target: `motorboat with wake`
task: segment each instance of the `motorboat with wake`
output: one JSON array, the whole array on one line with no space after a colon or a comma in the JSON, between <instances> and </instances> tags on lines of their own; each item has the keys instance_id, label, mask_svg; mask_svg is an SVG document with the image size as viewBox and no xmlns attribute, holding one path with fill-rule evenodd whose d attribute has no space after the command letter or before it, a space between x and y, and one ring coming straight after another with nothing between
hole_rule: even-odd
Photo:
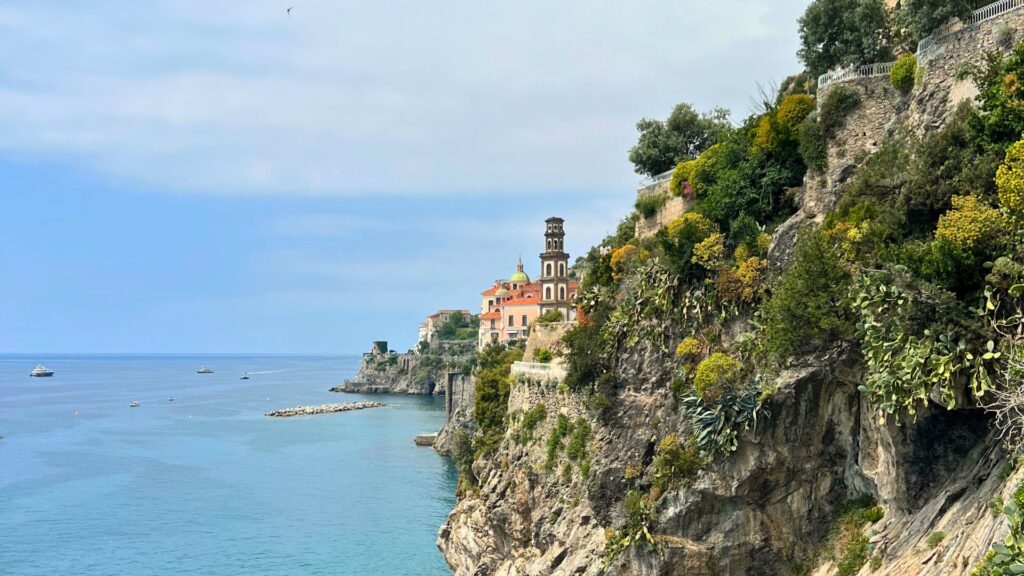
<instances>
[{"instance_id":1,"label":"motorboat with wake","mask_svg":"<svg viewBox=\"0 0 1024 576\"><path fill-rule=\"evenodd\" d=\"M140 402L136 400L137 401L132 401L129 406L129 407L133 408L138 407L140 406Z\"/></svg>"},{"instance_id":2,"label":"motorboat with wake","mask_svg":"<svg viewBox=\"0 0 1024 576\"><path fill-rule=\"evenodd\" d=\"M249 380L250 378L249 374L246 372L241 375L240 380Z\"/></svg>"}]
</instances>

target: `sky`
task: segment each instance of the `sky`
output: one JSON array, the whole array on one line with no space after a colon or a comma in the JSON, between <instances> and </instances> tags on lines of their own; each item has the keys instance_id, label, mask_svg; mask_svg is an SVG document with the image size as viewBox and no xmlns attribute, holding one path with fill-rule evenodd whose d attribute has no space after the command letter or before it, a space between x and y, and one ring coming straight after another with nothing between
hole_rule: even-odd
<instances>
[{"instance_id":1,"label":"sky","mask_svg":"<svg viewBox=\"0 0 1024 576\"><path fill-rule=\"evenodd\" d=\"M566 249L573 259L601 240L632 208L638 178L627 158L641 117L664 119L678 102L691 102L701 111L725 105L737 122L749 113L758 90L798 71L796 22L807 0L546 1L349 0L89 2L0 0L0 276L0 353L349 353L367 350L371 340L386 339L398 350L413 345L419 321L436 308L479 309L479 292L513 272L520 254L531 276L538 272L545 217L565 217Z\"/></svg>"}]
</instances>

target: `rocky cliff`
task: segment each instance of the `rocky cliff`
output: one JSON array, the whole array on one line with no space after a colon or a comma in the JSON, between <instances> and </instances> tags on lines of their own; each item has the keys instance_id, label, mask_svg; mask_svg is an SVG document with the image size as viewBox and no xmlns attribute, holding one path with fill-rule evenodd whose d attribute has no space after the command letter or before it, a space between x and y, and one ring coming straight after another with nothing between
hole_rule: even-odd
<instances>
[{"instance_id":1,"label":"rocky cliff","mask_svg":"<svg viewBox=\"0 0 1024 576\"><path fill-rule=\"evenodd\" d=\"M855 348L846 346L792 359L781 372L764 375L775 383L738 434L735 450L713 458L683 481L665 481L658 463L667 436L691 437L696 420L671 392L678 359L663 345L690 335L676 316L645 328L664 342L635 341L620 347L605 405L596 410L590 397L526 378L515 379L508 394L508 429L498 449L472 462L478 488L464 493L439 533L438 545L457 576L504 574L766 575L789 574L966 575L1007 532L1006 521L992 511L991 502L1010 501L1022 473L1014 471L993 432L989 413L966 402L949 411L934 398L915 414L885 417L861 395L866 363ZM884 141L900 133L922 133L943 128L955 105L978 91L957 74L966 64L980 64L985 50L1007 50L1020 36L1024 9L947 36L926 56L918 86L906 96L894 91L886 77L866 77L826 88L857 91L861 102L829 144L827 171L808 173L799 196L799 211L775 233L769 257L781 269L803 224L820 222L835 208L844 185ZM842 525L852 498L868 495L872 507L863 531L845 532ZM851 564L843 554L848 539L864 536L869 545L856 548L866 556ZM640 482L652 487L649 498L633 494ZM738 340L737 330L721 334L726 346Z\"/></svg>"},{"instance_id":2,"label":"rocky cliff","mask_svg":"<svg viewBox=\"0 0 1024 576\"><path fill-rule=\"evenodd\" d=\"M469 369L475 350L474 342L454 342L450 343L436 343L426 350L397 353L375 348L362 356L359 371L355 377L330 390L336 392L374 394L381 393L427 395L443 395L448 372L463 372Z\"/></svg>"}]
</instances>

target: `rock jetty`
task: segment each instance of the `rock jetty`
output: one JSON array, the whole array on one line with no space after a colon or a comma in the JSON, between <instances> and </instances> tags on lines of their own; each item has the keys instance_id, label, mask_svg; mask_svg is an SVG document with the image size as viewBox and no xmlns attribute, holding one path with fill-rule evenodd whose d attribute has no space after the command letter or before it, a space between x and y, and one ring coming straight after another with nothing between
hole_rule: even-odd
<instances>
[{"instance_id":1,"label":"rock jetty","mask_svg":"<svg viewBox=\"0 0 1024 576\"><path fill-rule=\"evenodd\" d=\"M317 406L302 406L271 411L266 413L265 416L276 417L287 417L309 415L358 410L370 408L383 407L383 403L372 401L362 402L325 404Z\"/></svg>"},{"instance_id":2,"label":"rock jetty","mask_svg":"<svg viewBox=\"0 0 1024 576\"><path fill-rule=\"evenodd\" d=\"M438 434L436 433L425 433L417 435L414 439L414 443L418 446L432 446L435 442L437 438Z\"/></svg>"}]
</instances>

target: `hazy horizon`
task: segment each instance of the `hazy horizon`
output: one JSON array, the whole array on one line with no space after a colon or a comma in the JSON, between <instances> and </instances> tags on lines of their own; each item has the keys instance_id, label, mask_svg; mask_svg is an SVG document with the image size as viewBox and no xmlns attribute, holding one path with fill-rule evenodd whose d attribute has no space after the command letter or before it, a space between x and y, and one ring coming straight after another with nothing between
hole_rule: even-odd
<instances>
[{"instance_id":1,"label":"hazy horizon","mask_svg":"<svg viewBox=\"0 0 1024 576\"><path fill-rule=\"evenodd\" d=\"M478 308L478 295L493 279L510 276L520 254L531 276L538 271L544 217L565 217L566 245L573 259L605 236L632 207L638 179L626 157L641 117L664 119L676 103L688 101L701 110L727 106L737 121L746 116L759 89L798 71L796 22L807 2L697 2L476 4L277 2L232 3L169 1L143 5L115 2L74 9L52 1L0 6L0 47L16 64L0 72L0 186L7 201L0 222L0 352L34 354L43 349L85 353L357 353L382 338L401 351L413 344L419 322L435 308Z\"/></svg>"}]
</instances>

